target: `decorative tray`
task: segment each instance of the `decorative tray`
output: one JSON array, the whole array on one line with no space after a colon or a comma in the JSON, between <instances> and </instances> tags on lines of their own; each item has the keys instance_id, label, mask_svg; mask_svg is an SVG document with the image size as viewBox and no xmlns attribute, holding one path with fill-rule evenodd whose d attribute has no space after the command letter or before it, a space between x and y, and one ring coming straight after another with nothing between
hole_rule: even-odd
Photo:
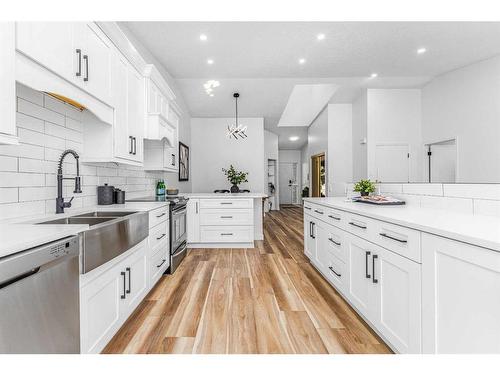
<instances>
[{"instance_id":1,"label":"decorative tray","mask_svg":"<svg viewBox=\"0 0 500 375\"><path fill-rule=\"evenodd\" d=\"M377 205L381 206L396 205L404 205L405 203L406 202L396 198L386 196L374 195L376 196L370 196L364 197L360 196L351 198L354 202L358 202Z\"/></svg>"}]
</instances>

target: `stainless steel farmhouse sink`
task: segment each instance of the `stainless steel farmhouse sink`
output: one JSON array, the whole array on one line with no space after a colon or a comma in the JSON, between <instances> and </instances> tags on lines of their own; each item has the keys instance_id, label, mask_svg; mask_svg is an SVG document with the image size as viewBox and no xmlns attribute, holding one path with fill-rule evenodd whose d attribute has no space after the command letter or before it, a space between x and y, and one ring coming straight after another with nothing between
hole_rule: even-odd
<instances>
[{"instance_id":1,"label":"stainless steel farmhouse sink","mask_svg":"<svg viewBox=\"0 0 500 375\"><path fill-rule=\"evenodd\" d=\"M115 212L97 211L43 222L37 224L87 224L91 227L83 233L82 260L81 272L86 273L94 269L125 252L141 242L149 235L149 216L148 212Z\"/></svg>"}]
</instances>

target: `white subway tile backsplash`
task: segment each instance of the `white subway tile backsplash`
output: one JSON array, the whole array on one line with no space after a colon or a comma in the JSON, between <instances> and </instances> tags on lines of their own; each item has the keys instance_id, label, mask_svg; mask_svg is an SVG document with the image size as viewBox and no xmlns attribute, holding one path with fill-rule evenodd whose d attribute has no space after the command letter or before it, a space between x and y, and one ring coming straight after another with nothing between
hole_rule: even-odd
<instances>
[{"instance_id":1,"label":"white subway tile backsplash","mask_svg":"<svg viewBox=\"0 0 500 375\"><path fill-rule=\"evenodd\" d=\"M445 196L455 197L472 198L481 199L500 200L500 184L444 184L443 187Z\"/></svg>"},{"instance_id":2,"label":"white subway tile backsplash","mask_svg":"<svg viewBox=\"0 0 500 375\"><path fill-rule=\"evenodd\" d=\"M36 91L16 82L16 91L17 97L24 99L27 101L31 102L40 106L43 106L44 102L44 95L42 92Z\"/></svg>"},{"instance_id":3,"label":"white subway tile backsplash","mask_svg":"<svg viewBox=\"0 0 500 375\"><path fill-rule=\"evenodd\" d=\"M45 126L45 132L46 134L65 139L67 129L63 126L57 125L46 121Z\"/></svg>"},{"instance_id":4,"label":"white subway tile backsplash","mask_svg":"<svg viewBox=\"0 0 500 375\"><path fill-rule=\"evenodd\" d=\"M83 133L83 126L81 122L72 118L68 117L66 117L66 123L65 121L66 127L66 128Z\"/></svg>"},{"instance_id":5,"label":"white subway tile backsplash","mask_svg":"<svg viewBox=\"0 0 500 375\"><path fill-rule=\"evenodd\" d=\"M421 207L424 208L441 209L449 211L463 213L472 215L474 211L473 208L473 200L464 198L442 197L431 196L423 195L421 198Z\"/></svg>"},{"instance_id":6,"label":"white subway tile backsplash","mask_svg":"<svg viewBox=\"0 0 500 375\"><path fill-rule=\"evenodd\" d=\"M44 95L44 107L50 110L58 113L62 115L66 115L66 108L68 105L61 101L53 97L48 95Z\"/></svg>"},{"instance_id":7,"label":"white subway tile backsplash","mask_svg":"<svg viewBox=\"0 0 500 375\"><path fill-rule=\"evenodd\" d=\"M429 196L443 196L443 188L442 184L426 183L412 183L408 184L402 184L402 192L406 194L431 195Z\"/></svg>"},{"instance_id":8,"label":"white subway tile backsplash","mask_svg":"<svg viewBox=\"0 0 500 375\"><path fill-rule=\"evenodd\" d=\"M474 215L480 215L500 217L500 200L492 200L474 199Z\"/></svg>"},{"instance_id":9,"label":"white subway tile backsplash","mask_svg":"<svg viewBox=\"0 0 500 375\"><path fill-rule=\"evenodd\" d=\"M380 183L379 185L379 189L381 193L402 193L402 184L390 183Z\"/></svg>"},{"instance_id":10,"label":"white subway tile backsplash","mask_svg":"<svg viewBox=\"0 0 500 375\"><path fill-rule=\"evenodd\" d=\"M45 179L43 174L29 173L4 172L0 172L0 187L9 187L32 186L45 186Z\"/></svg>"},{"instance_id":11,"label":"white subway tile backsplash","mask_svg":"<svg viewBox=\"0 0 500 375\"><path fill-rule=\"evenodd\" d=\"M54 185L54 187L19 187L19 202L28 201L48 200L50 199L54 200L57 196L57 189Z\"/></svg>"},{"instance_id":12,"label":"white subway tile backsplash","mask_svg":"<svg viewBox=\"0 0 500 375\"><path fill-rule=\"evenodd\" d=\"M17 158L8 156L0 156L0 171L17 171L18 169L18 162Z\"/></svg>"},{"instance_id":13,"label":"white subway tile backsplash","mask_svg":"<svg viewBox=\"0 0 500 375\"><path fill-rule=\"evenodd\" d=\"M32 103L21 98L18 98L17 104L18 112L47 121L64 126L65 122L65 116L59 113L55 112L43 107Z\"/></svg>"},{"instance_id":14,"label":"white subway tile backsplash","mask_svg":"<svg viewBox=\"0 0 500 375\"><path fill-rule=\"evenodd\" d=\"M16 125L19 127L42 133L44 132L45 125L44 121L37 118L26 115L18 112L16 115Z\"/></svg>"},{"instance_id":15,"label":"white subway tile backsplash","mask_svg":"<svg viewBox=\"0 0 500 375\"><path fill-rule=\"evenodd\" d=\"M5 203L18 202L18 188L0 188L0 203ZM1 210L1 205L0 208Z\"/></svg>"},{"instance_id":16,"label":"white subway tile backsplash","mask_svg":"<svg viewBox=\"0 0 500 375\"><path fill-rule=\"evenodd\" d=\"M44 159L44 148L40 146L37 146L21 143L18 145L0 145L0 155L9 156L30 158L37 159Z\"/></svg>"},{"instance_id":17,"label":"white subway tile backsplash","mask_svg":"<svg viewBox=\"0 0 500 375\"><path fill-rule=\"evenodd\" d=\"M4 219L32 215L36 215L45 213L45 201L35 201L31 202L22 202L2 204L0 206L0 219Z\"/></svg>"}]
</instances>

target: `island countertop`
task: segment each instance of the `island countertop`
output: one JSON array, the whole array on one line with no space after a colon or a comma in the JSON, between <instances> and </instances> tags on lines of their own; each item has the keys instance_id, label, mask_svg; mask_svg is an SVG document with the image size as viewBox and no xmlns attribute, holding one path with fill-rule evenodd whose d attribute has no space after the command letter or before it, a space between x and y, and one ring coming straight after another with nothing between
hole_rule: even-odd
<instances>
[{"instance_id":1,"label":"island countertop","mask_svg":"<svg viewBox=\"0 0 500 375\"><path fill-rule=\"evenodd\" d=\"M198 198L207 199L214 198L212 199L237 198L246 198L259 199L266 198L268 194L258 193L184 193L186 194L180 193L180 195L190 198L196 199Z\"/></svg>"}]
</instances>

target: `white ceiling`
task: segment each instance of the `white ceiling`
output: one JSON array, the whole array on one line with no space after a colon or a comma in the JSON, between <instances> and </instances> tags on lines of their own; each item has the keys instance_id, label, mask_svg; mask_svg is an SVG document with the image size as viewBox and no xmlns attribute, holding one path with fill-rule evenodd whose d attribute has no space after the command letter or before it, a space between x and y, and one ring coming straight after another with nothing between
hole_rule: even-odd
<instances>
[{"instance_id":1,"label":"white ceiling","mask_svg":"<svg viewBox=\"0 0 500 375\"><path fill-rule=\"evenodd\" d=\"M500 54L500 23L451 22L238 22L126 22L124 24L164 66L176 80L193 117L221 117L232 116L234 111L233 92L240 92L239 108L242 117L252 116L265 118L266 128L280 134L280 148L285 146L290 129L276 126L294 86L298 84L330 83L340 85L331 102L349 102L365 87L420 87L432 77L468 64ZM208 79L218 79L221 84L210 98L203 89L203 83ZM427 53L417 56L416 49L426 47ZM202 32L209 38L204 43L198 38ZM325 33L325 40L316 40L317 33ZM368 78L373 71L379 74L374 80ZM298 58L306 58L305 64L298 64ZM300 141L286 147L301 147ZM211 66L206 63L209 58L215 61Z\"/></svg>"}]
</instances>

